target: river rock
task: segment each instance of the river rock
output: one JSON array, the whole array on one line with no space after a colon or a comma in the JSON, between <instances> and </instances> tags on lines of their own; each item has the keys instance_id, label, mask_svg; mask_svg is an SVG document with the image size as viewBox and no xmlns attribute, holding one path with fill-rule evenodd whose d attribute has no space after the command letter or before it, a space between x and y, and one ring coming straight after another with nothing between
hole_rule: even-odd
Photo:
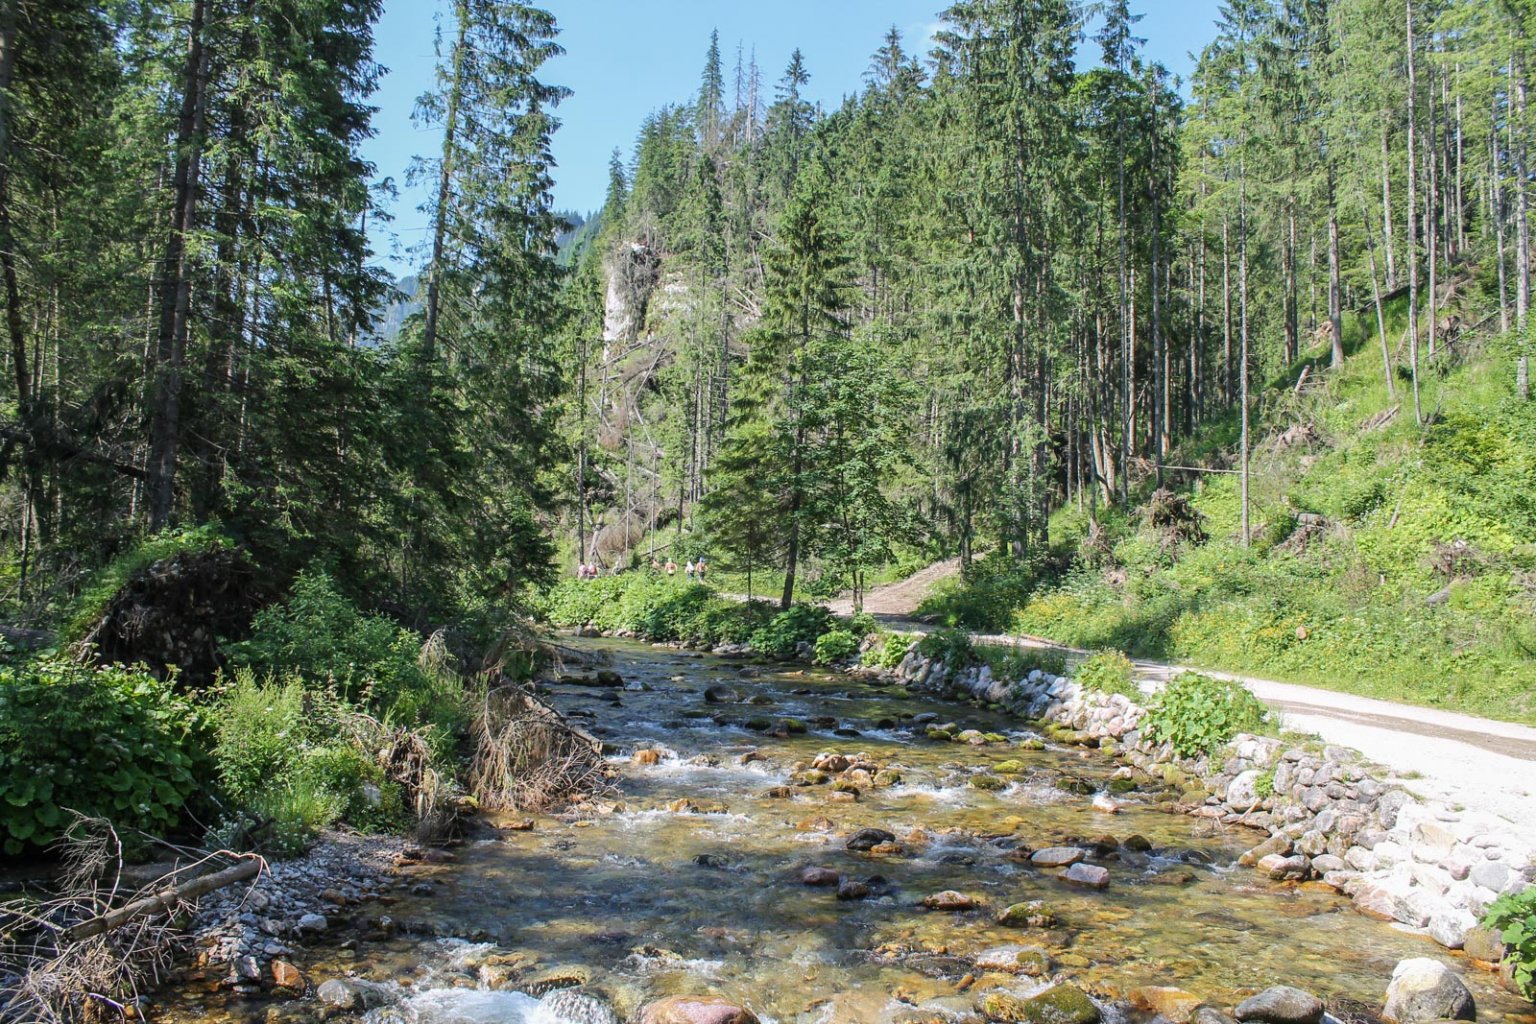
<instances>
[{"instance_id":1,"label":"river rock","mask_svg":"<svg viewBox=\"0 0 1536 1024\"><path fill-rule=\"evenodd\" d=\"M273 982L277 987L300 991L306 987L305 979L301 971L294 965L284 960L274 960L270 967Z\"/></svg>"},{"instance_id":2,"label":"river rock","mask_svg":"<svg viewBox=\"0 0 1536 1024\"><path fill-rule=\"evenodd\" d=\"M979 906L979 902L975 897L952 890L945 890L925 897L922 902L924 907L931 910L951 912L957 912L973 910Z\"/></svg>"},{"instance_id":3,"label":"river rock","mask_svg":"<svg viewBox=\"0 0 1536 1024\"><path fill-rule=\"evenodd\" d=\"M1398 963L1387 989L1383 1017L1401 1024L1412 1024L1440 1020L1476 1020L1476 1010L1474 998L1460 977L1440 961L1428 958L1410 958Z\"/></svg>"},{"instance_id":4,"label":"river rock","mask_svg":"<svg viewBox=\"0 0 1536 1024\"><path fill-rule=\"evenodd\" d=\"M386 1005L391 1001L390 992L385 986L376 983L355 979L332 978L322 983L316 991L316 998L327 1007L345 1011L365 1011Z\"/></svg>"},{"instance_id":5,"label":"river rock","mask_svg":"<svg viewBox=\"0 0 1536 1024\"><path fill-rule=\"evenodd\" d=\"M1449 949L1463 949L1468 932L1477 925L1477 918L1467 910L1446 904L1442 904L1432 913L1428 926L1429 935L1439 944Z\"/></svg>"},{"instance_id":6,"label":"river rock","mask_svg":"<svg viewBox=\"0 0 1536 1024\"><path fill-rule=\"evenodd\" d=\"M1288 856L1277 854L1268 854L1257 863L1258 870L1273 880L1305 880L1310 874L1311 862L1306 856L1299 854Z\"/></svg>"},{"instance_id":7,"label":"river rock","mask_svg":"<svg viewBox=\"0 0 1536 1024\"><path fill-rule=\"evenodd\" d=\"M1478 926L1469 930L1464 937L1464 951L1469 958L1492 964L1502 961L1508 949L1503 943L1499 933L1495 930Z\"/></svg>"},{"instance_id":8,"label":"river rock","mask_svg":"<svg viewBox=\"0 0 1536 1024\"><path fill-rule=\"evenodd\" d=\"M1245 1000L1236 1007L1235 1015L1239 1022L1257 1021L1266 1024L1321 1024L1325 1006L1317 997L1303 990L1288 986L1273 986Z\"/></svg>"},{"instance_id":9,"label":"river rock","mask_svg":"<svg viewBox=\"0 0 1536 1024\"><path fill-rule=\"evenodd\" d=\"M840 879L838 872L832 869L818 866L809 866L802 869L799 874L800 882L807 886L822 887L838 886Z\"/></svg>"},{"instance_id":10,"label":"river rock","mask_svg":"<svg viewBox=\"0 0 1536 1024\"><path fill-rule=\"evenodd\" d=\"M886 830L877 828L865 828L857 831L848 839L845 845L847 849L857 851L868 851L881 844L892 843L896 840L895 834Z\"/></svg>"},{"instance_id":11,"label":"river rock","mask_svg":"<svg viewBox=\"0 0 1536 1024\"><path fill-rule=\"evenodd\" d=\"M296 926L299 932L307 934L317 934L327 930L329 923L326 917L317 913L306 913L299 918Z\"/></svg>"},{"instance_id":12,"label":"river rock","mask_svg":"<svg viewBox=\"0 0 1536 1024\"><path fill-rule=\"evenodd\" d=\"M632 757L633 763L639 766L654 766L660 763L662 756L659 750L651 749L642 749L636 751Z\"/></svg>"},{"instance_id":13,"label":"river rock","mask_svg":"<svg viewBox=\"0 0 1536 1024\"><path fill-rule=\"evenodd\" d=\"M1289 854L1292 846L1292 841L1290 837L1282 833L1270 837L1244 853L1238 860L1239 865L1246 867L1252 867L1257 865L1266 857L1277 854L1283 856Z\"/></svg>"},{"instance_id":14,"label":"river rock","mask_svg":"<svg viewBox=\"0 0 1536 1024\"><path fill-rule=\"evenodd\" d=\"M992 948L975 955L975 966L979 969L1026 975L1032 977L1040 977L1050 972L1051 960L1049 953L1041 947L1012 944Z\"/></svg>"},{"instance_id":15,"label":"river rock","mask_svg":"<svg viewBox=\"0 0 1536 1024\"><path fill-rule=\"evenodd\" d=\"M1254 768L1238 774L1227 787L1225 798L1227 804L1236 810L1246 810L1260 802L1261 798L1256 790L1262 773Z\"/></svg>"},{"instance_id":16,"label":"river rock","mask_svg":"<svg viewBox=\"0 0 1536 1024\"><path fill-rule=\"evenodd\" d=\"M837 899L845 901L853 901L865 899L870 895L870 888L868 884L854 880L844 880L838 886L836 894Z\"/></svg>"},{"instance_id":17,"label":"river rock","mask_svg":"<svg viewBox=\"0 0 1536 1024\"><path fill-rule=\"evenodd\" d=\"M563 989L549 994L540 1001L540 1008L553 1024L621 1024L620 1019L614 1011L599 999L574 989Z\"/></svg>"},{"instance_id":18,"label":"river rock","mask_svg":"<svg viewBox=\"0 0 1536 1024\"><path fill-rule=\"evenodd\" d=\"M1068 882L1080 886L1097 889L1103 889L1108 887L1110 880L1110 872L1104 867L1081 863L1075 863L1068 867L1061 877Z\"/></svg>"},{"instance_id":19,"label":"river rock","mask_svg":"<svg viewBox=\"0 0 1536 1024\"><path fill-rule=\"evenodd\" d=\"M1057 984L1023 1001L1014 1000L1018 1004L1009 1007L1016 1015L994 1019L1027 1022L1031 1024L1098 1024L1101 1018L1100 1010L1085 993L1070 984ZM988 1012L983 1005L983 1013Z\"/></svg>"},{"instance_id":20,"label":"river rock","mask_svg":"<svg viewBox=\"0 0 1536 1024\"><path fill-rule=\"evenodd\" d=\"M1216 1008L1208 1006L1202 1006L1194 1010L1190 1018L1189 1024L1236 1024L1233 1018Z\"/></svg>"},{"instance_id":21,"label":"river rock","mask_svg":"<svg viewBox=\"0 0 1536 1024\"><path fill-rule=\"evenodd\" d=\"M1057 924L1057 918L1053 910L1042 901L1034 900L1011 905L998 914L996 923L1008 927L1050 928Z\"/></svg>"},{"instance_id":22,"label":"river rock","mask_svg":"<svg viewBox=\"0 0 1536 1024\"><path fill-rule=\"evenodd\" d=\"M1188 1024L1195 1013L1203 1004L1199 997L1179 988L1162 986L1145 986L1129 991L1127 997L1132 1006L1138 1009L1160 1015L1177 1024Z\"/></svg>"},{"instance_id":23,"label":"river rock","mask_svg":"<svg viewBox=\"0 0 1536 1024\"><path fill-rule=\"evenodd\" d=\"M749 1010L722 998L706 996L695 997L684 996L665 998L647 1005L640 1015L639 1024L758 1024L758 1018Z\"/></svg>"},{"instance_id":24,"label":"river rock","mask_svg":"<svg viewBox=\"0 0 1536 1024\"><path fill-rule=\"evenodd\" d=\"M1077 847L1049 847L1037 851L1032 854L1030 859L1032 863L1044 867L1061 867L1074 864L1085 859L1088 851Z\"/></svg>"}]
</instances>

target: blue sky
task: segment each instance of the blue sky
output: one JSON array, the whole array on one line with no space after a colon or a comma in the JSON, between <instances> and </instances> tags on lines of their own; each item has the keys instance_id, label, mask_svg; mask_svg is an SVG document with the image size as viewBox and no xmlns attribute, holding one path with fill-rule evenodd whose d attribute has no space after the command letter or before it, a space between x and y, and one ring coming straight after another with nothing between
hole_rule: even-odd
<instances>
[{"instance_id":1,"label":"blue sky","mask_svg":"<svg viewBox=\"0 0 1536 1024\"><path fill-rule=\"evenodd\" d=\"M830 107L861 87L870 56L891 24L901 29L909 48L924 52L944 0L590 0L548 0L542 5L557 16L566 55L547 64L543 80L575 90L558 111L563 124L554 139L558 207L588 212L600 204L606 189L608 155L617 144L627 157L643 117L661 106L686 100L695 92L712 28L719 30L729 100L737 42L749 57L754 49L769 96L795 46L801 48L811 77L809 97ZM409 121L415 99L432 84L435 19L447 0L387 0L377 32L376 58L389 70L374 98L376 136L365 148L365 156L376 165L379 178L392 178L400 191L392 222L374 235L380 259L399 275L421 262L407 251L424 237L425 217L417 211L423 195L405 187L405 172L413 154L431 152L440 142L434 133L419 130ZM1191 69L1190 51L1198 52L1213 35L1218 0L1133 0L1132 9L1145 14L1135 33L1147 40L1146 53L1183 78Z\"/></svg>"}]
</instances>

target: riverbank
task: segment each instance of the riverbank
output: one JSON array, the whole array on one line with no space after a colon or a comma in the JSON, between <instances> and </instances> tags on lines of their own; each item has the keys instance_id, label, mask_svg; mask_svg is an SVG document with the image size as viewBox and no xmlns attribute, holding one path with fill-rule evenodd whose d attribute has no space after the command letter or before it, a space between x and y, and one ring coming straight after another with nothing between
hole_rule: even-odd
<instances>
[{"instance_id":1,"label":"riverbank","mask_svg":"<svg viewBox=\"0 0 1536 1024\"><path fill-rule=\"evenodd\" d=\"M1338 1015L1351 1006L1379 1007L1395 966L1434 947L1357 915L1330 889L1280 882L1229 867L1246 849L1235 829L1177 811L1181 788L1028 727L1005 708L965 703L880 677L595 638L571 643L611 657L601 676L588 665L549 679L547 699L602 739L620 776L615 789L562 813L513 822L457 849L452 863L413 865L377 908L357 907L307 944L301 966L315 996L391 1003L366 1019L423 1022L548 1021L547 994L558 985L599 1001L618 1019L655 1021L682 1002L722 1001L766 1024L913 1024L920 1021L1034 1020L1018 1008L1044 995L1070 1000L1086 1020L1143 1020L1130 1004L1183 995L1183 1018L1203 1004L1212 1024L1276 982L1303 988ZM267 1002L195 993L166 1006L165 1021L310 1020L336 1012L313 998ZM1465 977L1485 1022L1524 1022L1522 1005L1475 971ZM981 743L929 739L929 728L950 725ZM390 936L370 922L382 914L396 923Z\"/></svg>"},{"instance_id":2,"label":"riverbank","mask_svg":"<svg viewBox=\"0 0 1536 1024\"><path fill-rule=\"evenodd\" d=\"M893 675L915 688L972 698L1010 708L1026 720L1053 724L1058 738L1102 751L1183 787L1184 807L1189 813L1268 834L1243 859L1275 880L1319 880L1351 897L1361 912L1422 930L1445 948L1462 949L1469 940L1485 962L1503 957L1502 944L1476 925L1484 910L1500 894L1521 891L1536 882L1536 821L1521 835L1513 823L1440 801L1418 799L1402 780L1369 765L1358 751L1296 737L1285 739L1239 734L1212 755L1181 759L1169 744L1157 744L1139 729L1147 710L1124 695L1095 692L1068 678L1036 670L1020 681L996 677L985 663L952 670L913 644Z\"/></svg>"}]
</instances>

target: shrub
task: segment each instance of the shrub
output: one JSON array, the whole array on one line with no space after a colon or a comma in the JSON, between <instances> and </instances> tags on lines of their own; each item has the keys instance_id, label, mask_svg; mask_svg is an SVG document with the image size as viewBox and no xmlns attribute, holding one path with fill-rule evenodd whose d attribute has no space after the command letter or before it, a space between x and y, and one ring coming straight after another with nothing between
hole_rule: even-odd
<instances>
[{"instance_id":1,"label":"shrub","mask_svg":"<svg viewBox=\"0 0 1536 1024\"><path fill-rule=\"evenodd\" d=\"M1075 677L1080 684L1089 689L1105 693L1120 694L1136 700L1141 698L1141 692L1133 680L1133 666L1131 661L1124 653L1117 650L1107 650L1096 653L1082 663L1076 670Z\"/></svg>"},{"instance_id":2,"label":"shrub","mask_svg":"<svg viewBox=\"0 0 1536 1024\"><path fill-rule=\"evenodd\" d=\"M88 668L69 661L48 659L0 668L0 824L5 828L4 853L19 854L28 844L42 846L52 842L68 822L68 810L110 819L115 825L163 834L177 825L185 802L198 789L205 746L203 723L194 706L174 693L172 686L142 671L116 666Z\"/></svg>"},{"instance_id":3,"label":"shrub","mask_svg":"<svg viewBox=\"0 0 1536 1024\"><path fill-rule=\"evenodd\" d=\"M860 612L850 617L849 628L852 633L860 637L865 637L880 630L879 622L872 613Z\"/></svg>"},{"instance_id":4,"label":"shrub","mask_svg":"<svg viewBox=\"0 0 1536 1024\"><path fill-rule=\"evenodd\" d=\"M976 659L975 651L970 633L960 629L944 628L926 635L918 642L918 650L924 657L941 661L951 670L964 668Z\"/></svg>"},{"instance_id":5,"label":"shrub","mask_svg":"<svg viewBox=\"0 0 1536 1024\"><path fill-rule=\"evenodd\" d=\"M898 633L890 633L885 635L865 653L862 660L865 665L888 670L897 668L905 657L913 642L912 636Z\"/></svg>"},{"instance_id":6,"label":"shrub","mask_svg":"<svg viewBox=\"0 0 1536 1024\"><path fill-rule=\"evenodd\" d=\"M1011 558L995 556L973 564L964 580L955 579L942 582L921 602L920 613L934 615L947 626L968 628L980 631L1001 632L1011 628L1014 611L1024 605L1040 581L1042 565L1040 561L1018 562Z\"/></svg>"},{"instance_id":7,"label":"shrub","mask_svg":"<svg viewBox=\"0 0 1536 1024\"><path fill-rule=\"evenodd\" d=\"M852 632L844 629L834 629L816 638L814 660L818 665L831 665L845 660L857 654L860 641Z\"/></svg>"},{"instance_id":8,"label":"shrub","mask_svg":"<svg viewBox=\"0 0 1536 1024\"><path fill-rule=\"evenodd\" d=\"M223 844L255 842L274 856L291 856L303 852L318 831L342 820L365 831L403 824L403 806L399 786L385 779L383 771L356 742L341 733L341 707L326 693L307 692L298 679L257 681L249 669L240 672L216 709L218 739L213 751L220 783L236 809L215 834Z\"/></svg>"},{"instance_id":9,"label":"shrub","mask_svg":"<svg viewBox=\"0 0 1536 1024\"><path fill-rule=\"evenodd\" d=\"M1171 681L1149 706L1146 724L1148 736L1156 742L1169 742L1180 756L1193 757L1213 752L1239 733L1261 731L1269 725L1271 717L1268 708L1241 685L1192 672L1185 672Z\"/></svg>"},{"instance_id":10,"label":"shrub","mask_svg":"<svg viewBox=\"0 0 1536 1024\"><path fill-rule=\"evenodd\" d=\"M276 781L283 779L306 741L305 691L299 680L257 682L251 669L241 669L224 699L216 707L215 718L217 734L214 756L223 793L238 804L249 804Z\"/></svg>"},{"instance_id":11,"label":"shrub","mask_svg":"<svg viewBox=\"0 0 1536 1024\"><path fill-rule=\"evenodd\" d=\"M430 681L417 662L422 640L383 616L366 615L337 590L327 573L312 569L297 576L287 602L261 610L254 619L250 640L232 647L233 662L279 676L297 675L315 682L330 681L342 699L363 704L386 715L394 713L397 703L415 704L417 695L430 689ZM408 707L402 709L408 717L414 711Z\"/></svg>"},{"instance_id":12,"label":"shrub","mask_svg":"<svg viewBox=\"0 0 1536 1024\"><path fill-rule=\"evenodd\" d=\"M1014 681L1023 680L1036 670L1053 675L1065 674L1067 667L1065 654L1058 650L1047 648L983 645L974 648L975 656L990 666L996 678Z\"/></svg>"},{"instance_id":13,"label":"shrub","mask_svg":"<svg viewBox=\"0 0 1536 1024\"><path fill-rule=\"evenodd\" d=\"M1536 1000L1536 888L1529 888L1521 892L1504 894L1487 906L1482 926L1498 932L1507 949L1504 962L1511 967L1514 982L1527 999Z\"/></svg>"},{"instance_id":14,"label":"shrub","mask_svg":"<svg viewBox=\"0 0 1536 1024\"><path fill-rule=\"evenodd\" d=\"M824 633L831 629L835 621L830 612L820 606L799 604L777 614L752 634L751 645L760 654L779 659L793 658L800 643L814 643Z\"/></svg>"}]
</instances>

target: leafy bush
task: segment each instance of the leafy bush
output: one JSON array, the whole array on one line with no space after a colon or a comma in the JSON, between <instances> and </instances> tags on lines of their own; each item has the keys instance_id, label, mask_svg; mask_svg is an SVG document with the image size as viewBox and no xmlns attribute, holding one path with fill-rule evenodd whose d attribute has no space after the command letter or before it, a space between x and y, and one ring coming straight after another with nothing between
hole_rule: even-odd
<instances>
[{"instance_id":1,"label":"leafy bush","mask_svg":"<svg viewBox=\"0 0 1536 1024\"><path fill-rule=\"evenodd\" d=\"M931 633L923 637L918 644L919 653L928 658L941 661L951 670L961 669L975 661L976 657L971 635L964 630L952 628L944 628Z\"/></svg>"},{"instance_id":2,"label":"leafy bush","mask_svg":"<svg viewBox=\"0 0 1536 1024\"><path fill-rule=\"evenodd\" d=\"M990 666L996 678L1017 681L1025 679L1036 670L1052 675L1064 675L1068 666L1063 651L1042 647L1002 646L988 644L974 647L975 656Z\"/></svg>"},{"instance_id":3,"label":"leafy bush","mask_svg":"<svg viewBox=\"0 0 1536 1024\"><path fill-rule=\"evenodd\" d=\"M276 857L301 854L318 831L342 820L365 831L402 825L404 816L399 787L385 779L382 769L341 730L341 707L330 694L307 691L298 679L258 681L250 670L241 670L216 709L218 739L213 751L222 788L235 807L235 813L222 824L218 838L227 843L254 841Z\"/></svg>"},{"instance_id":4,"label":"leafy bush","mask_svg":"<svg viewBox=\"0 0 1536 1024\"><path fill-rule=\"evenodd\" d=\"M1192 672L1185 672L1176 677L1151 702L1145 722L1149 737L1158 743L1169 742L1180 756L1193 757L1213 752L1240 732L1260 732L1270 724L1271 716L1268 708L1241 685Z\"/></svg>"},{"instance_id":5,"label":"leafy bush","mask_svg":"<svg viewBox=\"0 0 1536 1024\"><path fill-rule=\"evenodd\" d=\"M872 613L861 612L851 616L849 623L849 630L858 637L865 637L880 630L879 622Z\"/></svg>"},{"instance_id":6,"label":"leafy bush","mask_svg":"<svg viewBox=\"0 0 1536 1024\"><path fill-rule=\"evenodd\" d=\"M0 824L5 829L4 851L14 856L29 844L41 846L53 841L68 822L68 809L109 819L118 825L163 834L177 826L186 800L199 789L205 746L202 720L193 706L175 694L171 686L142 671L116 666L95 669L62 660L47 659L0 668Z\"/></svg>"},{"instance_id":7,"label":"leafy bush","mask_svg":"<svg viewBox=\"0 0 1536 1024\"><path fill-rule=\"evenodd\" d=\"M1497 932L1508 949L1504 962L1512 968L1513 980L1527 999L1536 1000L1536 888L1529 888L1520 893L1505 893L1487 907L1482 925Z\"/></svg>"},{"instance_id":8,"label":"leafy bush","mask_svg":"<svg viewBox=\"0 0 1536 1024\"><path fill-rule=\"evenodd\" d=\"M1088 689L1111 694L1120 694L1139 701L1143 695L1133 680L1133 665L1128 656L1118 650L1108 650L1096 653L1084 661L1076 670L1075 677L1078 682Z\"/></svg>"},{"instance_id":9,"label":"leafy bush","mask_svg":"<svg viewBox=\"0 0 1536 1024\"><path fill-rule=\"evenodd\" d=\"M821 635L832 629L835 621L831 613L821 606L800 604L779 613L752 634L751 645L756 651L769 657L784 659L793 657L800 643L814 643Z\"/></svg>"},{"instance_id":10,"label":"leafy bush","mask_svg":"<svg viewBox=\"0 0 1536 1024\"><path fill-rule=\"evenodd\" d=\"M337 590L331 578L323 571L311 570L297 576L287 602L261 610L254 619L250 640L233 646L232 661L281 677L297 675L315 682L329 681L339 697L396 717L413 718L420 706L419 695L431 689L431 681L418 663L421 639L382 616L366 615Z\"/></svg>"},{"instance_id":11,"label":"leafy bush","mask_svg":"<svg viewBox=\"0 0 1536 1024\"><path fill-rule=\"evenodd\" d=\"M1025 603L1040 582L1043 563L1037 556L1035 560L1021 562L1009 557L995 555L973 564L965 578L946 581L937 586L921 604L919 612L937 616L939 621L949 627L964 627L984 632L1002 632L1012 628L1014 611Z\"/></svg>"},{"instance_id":12,"label":"leafy bush","mask_svg":"<svg viewBox=\"0 0 1536 1024\"><path fill-rule=\"evenodd\" d=\"M818 665L830 665L841 662L854 656L858 651L860 640L851 632L844 629L834 629L816 638L814 660Z\"/></svg>"},{"instance_id":13,"label":"leafy bush","mask_svg":"<svg viewBox=\"0 0 1536 1024\"><path fill-rule=\"evenodd\" d=\"M894 669L902 662L913 643L912 636L898 633L890 633L884 635L879 642L866 651L863 657L863 663L868 666L889 670Z\"/></svg>"}]
</instances>

